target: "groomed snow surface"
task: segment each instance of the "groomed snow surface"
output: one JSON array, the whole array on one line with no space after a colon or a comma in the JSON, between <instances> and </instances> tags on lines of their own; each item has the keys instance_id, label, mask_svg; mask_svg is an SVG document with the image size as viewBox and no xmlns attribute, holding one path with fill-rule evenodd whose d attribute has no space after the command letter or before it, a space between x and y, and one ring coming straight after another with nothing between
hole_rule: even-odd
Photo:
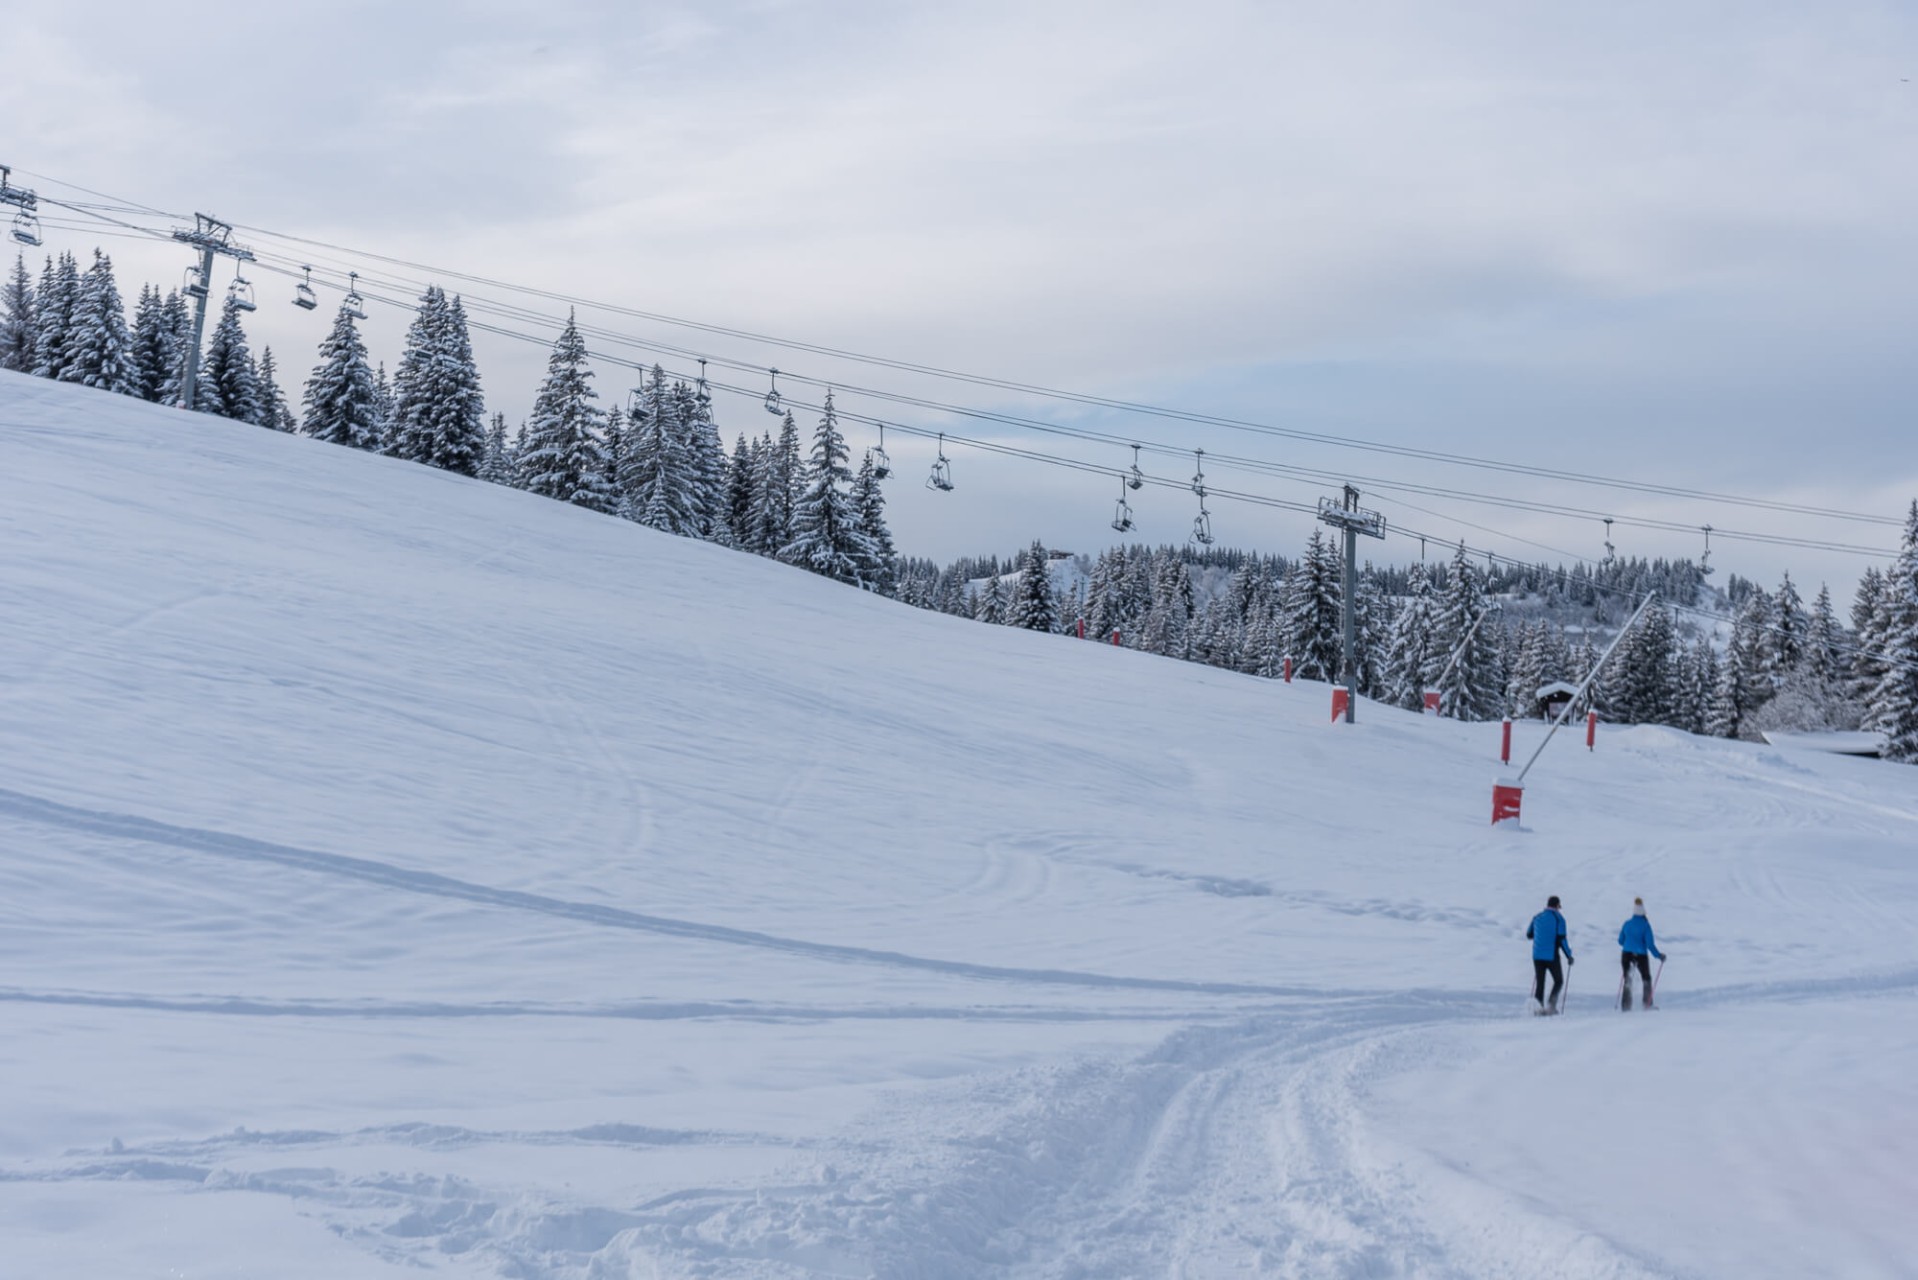
<instances>
[{"instance_id":1,"label":"groomed snow surface","mask_svg":"<svg viewBox=\"0 0 1918 1280\"><path fill-rule=\"evenodd\" d=\"M918 612L764 561L408 464L6 373L0 382L0 1275L130 1277L534 1277L1911 1276L1918 1268L1918 769L1629 729L1555 742L1530 780L1523 831L1488 827L1496 732L1362 704L1357 727L1330 725L1327 692ZM1549 892L1564 895L1576 951L1567 1017L1529 1018L1527 921ZM1669 953L1657 1013L1615 1013L1616 931L1640 893Z\"/></svg>"}]
</instances>

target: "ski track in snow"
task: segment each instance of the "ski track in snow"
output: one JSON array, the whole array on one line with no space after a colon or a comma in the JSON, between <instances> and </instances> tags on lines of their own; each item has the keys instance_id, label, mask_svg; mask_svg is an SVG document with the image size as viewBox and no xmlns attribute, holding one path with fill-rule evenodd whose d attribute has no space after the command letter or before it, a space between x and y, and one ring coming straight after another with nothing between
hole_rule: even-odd
<instances>
[{"instance_id":1,"label":"ski track in snow","mask_svg":"<svg viewBox=\"0 0 1918 1280\"><path fill-rule=\"evenodd\" d=\"M943 1087L831 1138L801 1141L750 1132L665 1129L616 1121L561 1130L486 1130L422 1121L342 1130L245 1131L90 1151L0 1169L0 1183L130 1182L281 1197L385 1262L424 1266L456 1258L487 1273L558 1278L653 1273L771 1280L866 1275L922 1280L1001 1275L1028 1280L1157 1275L1198 1280L1238 1275L1530 1277L1544 1255L1569 1276L1627 1279L1674 1274L1527 1201L1385 1142L1365 1124L1361 1096L1372 1078L1419 1058L1423 1032L1512 1014L1516 1001L1505 992L1363 992L1156 980L960 963L782 938L489 887L377 862L72 806L0 788L0 814L13 820L359 880L382 889L557 916L580 926L633 929L784 952L820 961L905 967L968 982L1136 990L1174 1003L1123 1009L995 1005L800 1006L745 1000L571 1004L266 999L0 988L0 1004L114 1008L169 1015L309 1019L497 1018L781 1021L886 1020L1179 1022L1182 1029L1137 1058L1096 1057ZM753 1186L689 1187L638 1205L599 1205L417 1168L435 1155L479 1148L737 1148L769 1152L786 1174ZM1688 1009L1918 990L1918 969L1852 977L1738 984L1686 992ZM1044 836L990 846L968 893L1030 892ZM348 1151L409 1152L410 1172L366 1171L339 1162ZM1336 910L1392 913L1393 903L1313 903ZM1485 923L1462 913L1441 913L1454 928Z\"/></svg>"},{"instance_id":2,"label":"ski track in snow","mask_svg":"<svg viewBox=\"0 0 1918 1280\"><path fill-rule=\"evenodd\" d=\"M298 848L210 830L164 823L137 816L90 810L0 788L0 814L21 821L179 848L212 856L280 865L308 872L350 878L398 890L512 910L535 912L590 924L788 953L815 960L902 968L983 981L1233 996L1320 995L1318 989L1223 982L1201 982L1121 976L1053 969L1025 969L996 966L781 937L760 932L661 917L598 904L574 902L533 893L489 887L430 872L407 869L374 860Z\"/></svg>"},{"instance_id":3,"label":"ski track in snow","mask_svg":"<svg viewBox=\"0 0 1918 1280\"><path fill-rule=\"evenodd\" d=\"M646 1274L783 1278L868 1275L933 1280L995 1274L1031 1279L1150 1275L1199 1279L1240 1275L1532 1277L1545 1257L1564 1275L1629 1279L1673 1272L1453 1170L1407 1169L1407 1155L1369 1130L1358 1102L1368 1083L1402 1058L1416 1063L1421 1031L1489 1016L1490 998L1447 1009L1390 997L1179 1031L1145 1056L1061 1063L951 1088L868 1121L874 1140L862 1142L860 1129L795 1151L785 1179L752 1188L688 1188L637 1206L576 1205L445 1175L348 1172L316 1161L347 1147L396 1147L427 1155L482 1145L645 1148L700 1146L793 1147L777 1137L750 1133L663 1130L617 1122L562 1131L484 1131L420 1122L347 1131L240 1132L73 1154L51 1168L0 1170L0 1182L138 1181L284 1196L383 1259L427 1265L450 1256L469 1258L500 1274L558 1277ZM1447 1181L1443 1205L1423 1202L1435 1176ZM239 1168L296 1155L309 1163ZM902 1148L898 1132L920 1135Z\"/></svg>"}]
</instances>

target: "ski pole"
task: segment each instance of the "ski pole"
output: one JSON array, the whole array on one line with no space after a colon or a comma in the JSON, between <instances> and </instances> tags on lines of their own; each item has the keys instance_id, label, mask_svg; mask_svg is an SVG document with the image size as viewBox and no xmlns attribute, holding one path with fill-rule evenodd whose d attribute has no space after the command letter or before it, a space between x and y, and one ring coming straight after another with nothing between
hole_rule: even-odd
<instances>
[{"instance_id":1,"label":"ski pole","mask_svg":"<svg viewBox=\"0 0 1918 1280\"><path fill-rule=\"evenodd\" d=\"M1624 1000L1629 981L1629 970L1621 967L1621 979L1618 994L1615 1000L1615 1007L1622 1010L1624 1006Z\"/></svg>"},{"instance_id":2,"label":"ski pole","mask_svg":"<svg viewBox=\"0 0 1918 1280\"><path fill-rule=\"evenodd\" d=\"M1665 961L1662 957L1652 979L1650 994L1648 997L1648 1002L1655 1002L1656 989Z\"/></svg>"},{"instance_id":3,"label":"ski pole","mask_svg":"<svg viewBox=\"0 0 1918 1280\"><path fill-rule=\"evenodd\" d=\"M1565 969L1565 979L1560 997L1559 1008L1561 1015L1569 1008L1569 991L1571 974L1573 965L1568 963Z\"/></svg>"}]
</instances>

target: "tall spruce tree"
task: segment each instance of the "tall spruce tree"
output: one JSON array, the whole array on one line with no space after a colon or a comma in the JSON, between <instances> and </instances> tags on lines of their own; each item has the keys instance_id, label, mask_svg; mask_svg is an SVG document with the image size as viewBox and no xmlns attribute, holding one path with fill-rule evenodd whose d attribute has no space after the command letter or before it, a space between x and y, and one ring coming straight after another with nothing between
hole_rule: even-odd
<instances>
[{"instance_id":1,"label":"tall spruce tree","mask_svg":"<svg viewBox=\"0 0 1918 1280\"><path fill-rule=\"evenodd\" d=\"M394 378L390 452L395 456L464 475L477 475L485 447L484 405L463 306L458 297L450 298L436 285L428 285L408 332L405 350Z\"/></svg>"},{"instance_id":2,"label":"tall spruce tree","mask_svg":"<svg viewBox=\"0 0 1918 1280\"><path fill-rule=\"evenodd\" d=\"M1294 661L1297 677L1335 683L1341 676L1342 643L1341 584L1342 571L1337 552L1315 527L1302 557L1285 581L1281 616L1285 648Z\"/></svg>"},{"instance_id":3,"label":"tall spruce tree","mask_svg":"<svg viewBox=\"0 0 1918 1280\"><path fill-rule=\"evenodd\" d=\"M1426 685L1440 693L1440 715L1475 721L1497 718L1501 712L1503 688L1502 663L1497 650L1498 630L1479 624L1490 607L1477 566L1470 561L1462 542L1446 571L1445 583L1437 603L1432 651L1428 658Z\"/></svg>"},{"instance_id":4,"label":"tall spruce tree","mask_svg":"<svg viewBox=\"0 0 1918 1280\"><path fill-rule=\"evenodd\" d=\"M1382 674L1384 700L1407 710L1421 710L1426 672L1431 665L1436 612L1429 575L1421 572L1414 576L1412 594L1396 615L1388 636Z\"/></svg>"},{"instance_id":5,"label":"tall spruce tree","mask_svg":"<svg viewBox=\"0 0 1918 1280\"><path fill-rule=\"evenodd\" d=\"M1006 605L1005 594L997 575L990 575L972 597L971 616L978 621L995 625L1004 622Z\"/></svg>"},{"instance_id":6,"label":"tall spruce tree","mask_svg":"<svg viewBox=\"0 0 1918 1280\"><path fill-rule=\"evenodd\" d=\"M304 413L301 428L305 434L332 443L363 449L377 449L380 445L378 392L365 346L358 333L352 313L343 304L329 334L319 347L320 363L306 383L303 396Z\"/></svg>"},{"instance_id":7,"label":"tall spruce tree","mask_svg":"<svg viewBox=\"0 0 1918 1280\"><path fill-rule=\"evenodd\" d=\"M742 431L739 435L727 469L727 487L728 525L734 536L733 545L742 550L755 551L759 549L751 518L756 467L753 450Z\"/></svg>"},{"instance_id":8,"label":"tall spruce tree","mask_svg":"<svg viewBox=\"0 0 1918 1280\"><path fill-rule=\"evenodd\" d=\"M1799 593L1786 572L1777 593L1772 598L1772 615L1763 650L1764 666L1774 688L1794 672L1803 660L1808 622Z\"/></svg>"},{"instance_id":9,"label":"tall spruce tree","mask_svg":"<svg viewBox=\"0 0 1918 1280\"><path fill-rule=\"evenodd\" d=\"M161 308L160 321L167 338L166 344L171 361L159 386L158 403L183 407L186 367L193 348L192 321L184 300L176 290L169 292Z\"/></svg>"},{"instance_id":10,"label":"tall spruce tree","mask_svg":"<svg viewBox=\"0 0 1918 1280\"><path fill-rule=\"evenodd\" d=\"M151 285L143 286L136 305L131 337L131 394L150 402L159 402L176 360L170 333L164 327L164 298Z\"/></svg>"},{"instance_id":11,"label":"tall spruce tree","mask_svg":"<svg viewBox=\"0 0 1918 1280\"><path fill-rule=\"evenodd\" d=\"M1885 577L1876 567L1868 567L1860 582L1851 611L1852 625L1856 642L1847 674L1852 695L1863 709L1866 728L1874 728L1869 703L1884 672L1883 660L1885 614L1883 608Z\"/></svg>"},{"instance_id":12,"label":"tall spruce tree","mask_svg":"<svg viewBox=\"0 0 1918 1280\"><path fill-rule=\"evenodd\" d=\"M1672 723L1675 719L1674 662L1675 635L1670 613L1662 599L1654 599L1631 630L1621 639L1603 675L1607 715L1623 724Z\"/></svg>"},{"instance_id":13,"label":"tall spruce tree","mask_svg":"<svg viewBox=\"0 0 1918 1280\"><path fill-rule=\"evenodd\" d=\"M299 424L290 410L284 391L279 384L277 364L271 348L264 348L257 367L257 382L261 411L258 425L280 432L295 432Z\"/></svg>"},{"instance_id":14,"label":"tall spruce tree","mask_svg":"<svg viewBox=\"0 0 1918 1280\"><path fill-rule=\"evenodd\" d=\"M1842 638L1828 587L1822 583L1809 614L1805 638L1802 668L1814 683L1836 695L1840 687L1842 667Z\"/></svg>"},{"instance_id":15,"label":"tall spruce tree","mask_svg":"<svg viewBox=\"0 0 1918 1280\"><path fill-rule=\"evenodd\" d=\"M1147 575L1144 596L1147 603L1138 629L1140 638L1136 647L1153 654L1183 659L1189 655L1193 636L1193 621L1196 611L1196 599L1188 566L1178 553L1168 547L1145 558L1141 564Z\"/></svg>"},{"instance_id":16,"label":"tall spruce tree","mask_svg":"<svg viewBox=\"0 0 1918 1280\"><path fill-rule=\"evenodd\" d=\"M1511 658L1508 663L1505 702L1506 714L1515 718L1529 717L1537 707L1537 692L1546 682L1548 631L1546 622L1542 619L1520 625L1510 643Z\"/></svg>"},{"instance_id":17,"label":"tall spruce tree","mask_svg":"<svg viewBox=\"0 0 1918 1280\"><path fill-rule=\"evenodd\" d=\"M629 432L626 461L621 479L623 513L642 524L679 536L694 537L700 534L700 502L697 462L693 454L686 419L690 399L667 380L662 367L656 365L643 382Z\"/></svg>"},{"instance_id":18,"label":"tall spruce tree","mask_svg":"<svg viewBox=\"0 0 1918 1280\"><path fill-rule=\"evenodd\" d=\"M62 253L56 263L50 260L44 270L36 293L34 375L44 378L66 380L76 315L80 304L81 281L76 262L70 253Z\"/></svg>"},{"instance_id":19,"label":"tall spruce tree","mask_svg":"<svg viewBox=\"0 0 1918 1280\"><path fill-rule=\"evenodd\" d=\"M852 486L851 496L861 529L871 548L872 560L863 573L864 579L872 589L883 595L894 595L897 590L896 562L897 554L885 516L885 497L876 473L872 453L867 451Z\"/></svg>"},{"instance_id":20,"label":"tall spruce tree","mask_svg":"<svg viewBox=\"0 0 1918 1280\"><path fill-rule=\"evenodd\" d=\"M1881 658L1885 668L1874 693L1871 709L1872 724L1885 735L1885 758L1902 762L1918 762L1918 500L1910 508L1899 555L1886 575L1882 595L1886 620Z\"/></svg>"},{"instance_id":21,"label":"tall spruce tree","mask_svg":"<svg viewBox=\"0 0 1918 1280\"><path fill-rule=\"evenodd\" d=\"M590 383L594 374L586 367L587 350L571 314L549 357L548 373L537 396L529 422L526 448L519 461L526 488L533 493L599 511L611 511L614 498L605 480L605 466L598 431L602 415L594 402L598 398Z\"/></svg>"},{"instance_id":22,"label":"tall spruce tree","mask_svg":"<svg viewBox=\"0 0 1918 1280\"><path fill-rule=\"evenodd\" d=\"M626 465L632 443L632 434L627 416L619 406L613 405L605 414L601 435L605 469L605 480L613 501L614 513L622 513L620 477Z\"/></svg>"},{"instance_id":23,"label":"tall spruce tree","mask_svg":"<svg viewBox=\"0 0 1918 1280\"><path fill-rule=\"evenodd\" d=\"M796 422L788 411L784 416L777 439L767 436L761 443L762 454L756 467L753 508L749 521L753 531L753 548L763 554L775 555L792 539L793 515L801 463Z\"/></svg>"},{"instance_id":24,"label":"tall spruce tree","mask_svg":"<svg viewBox=\"0 0 1918 1280\"><path fill-rule=\"evenodd\" d=\"M703 374L690 390L691 400L682 413L693 480L698 536L725 546L736 546L737 536L732 520L729 493L729 470L725 449L714 418L710 391Z\"/></svg>"},{"instance_id":25,"label":"tall spruce tree","mask_svg":"<svg viewBox=\"0 0 1918 1280\"><path fill-rule=\"evenodd\" d=\"M1010 626L1051 633L1059 630L1059 613L1049 569L1050 561L1047 551L1039 540L1035 540L1021 558L1018 578L1015 582L1006 620Z\"/></svg>"},{"instance_id":26,"label":"tall spruce tree","mask_svg":"<svg viewBox=\"0 0 1918 1280\"><path fill-rule=\"evenodd\" d=\"M31 277L21 255L17 255L15 264L4 285L0 287L0 369L29 373L34 369L37 331L35 316L35 296Z\"/></svg>"},{"instance_id":27,"label":"tall spruce tree","mask_svg":"<svg viewBox=\"0 0 1918 1280\"><path fill-rule=\"evenodd\" d=\"M486 444L478 477L491 483L512 486L514 482L511 449L506 436L506 419L504 413L496 412L491 420L486 439Z\"/></svg>"},{"instance_id":28,"label":"tall spruce tree","mask_svg":"<svg viewBox=\"0 0 1918 1280\"><path fill-rule=\"evenodd\" d=\"M391 456L396 454L399 442L395 427L396 403L391 381L382 361L375 368L373 381L374 385L375 424L373 433L374 443L368 446L371 450Z\"/></svg>"},{"instance_id":29,"label":"tall spruce tree","mask_svg":"<svg viewBox=\"0 0 1918 1280\"><path fill-rule=\"evenodd\" d=\"M220 320L209 342L196 388L196 410L252 424L259 424L265 416L256 371L240 320L241 311L235 297L229 296L224 304Z\"/></svg>"},{"instance_id":30,"label":"tall spruce tree","mask_svg":"<svg viewBox=\"0 0 1918 1280\"><path fill-rule=\"evenodd\" d=\"M877 551L863 529L849 492L848 450L838 426L832 393L828 390L805 474L805 487L793 511L793 536L778 554L782 560L839 581L864 587L873 585L865 576L877 558Z\"/></svg>"},{"instance_id":31,"label":"tall spruce tree","mask_svg":"<svg viewBox=\"0 0 1918 1280\"><path fill-rule=\"evenodd\" d=\"M1369 564L1358 576L1355 583L1355 640L1354 653L1357 690L1363 697L1382 699L1385 686L1384 670L1392 619L1391 607Z\"/></svg>"},{"instance_id":32,"label":"tall spruce tree","mask_svg":"<svg viewBox=\"0 0 1918 1280\"><path fill-rule=\"evenodd\" d=\"M63 379L119 394L131 394L135 385L131 337L126 322L123 303L115 280L110 257L96 249L93 263L82 278L75 306Z\"/></svg>"}]
</instances>

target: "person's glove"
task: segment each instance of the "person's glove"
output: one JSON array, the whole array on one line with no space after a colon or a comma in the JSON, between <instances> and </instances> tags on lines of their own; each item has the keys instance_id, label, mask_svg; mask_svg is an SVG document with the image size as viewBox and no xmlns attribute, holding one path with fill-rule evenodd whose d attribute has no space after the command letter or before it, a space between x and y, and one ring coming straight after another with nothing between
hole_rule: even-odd
<instances>
[{"instance_id":1,"label":"person's glove","mask_svg":"<svg viewBox=\"0 0 1918 1280\"><path fill-rule=\"evenodd\" d=\"M1575 958L1569 953L1567 953L1566 958L1567 964L1568 966L1575 965Z\"/></svg>"},{"instance_id":2,"label":"person's glove","mask_svg":"<svg viewBox=\"0 0 1918 1280\"><path fill-rule=\"evenodd\" d=\"M1661 963L1666 961L1668 957L1666 954L1661 952L1656 956Z\"/></svg>"}]
</instances>

